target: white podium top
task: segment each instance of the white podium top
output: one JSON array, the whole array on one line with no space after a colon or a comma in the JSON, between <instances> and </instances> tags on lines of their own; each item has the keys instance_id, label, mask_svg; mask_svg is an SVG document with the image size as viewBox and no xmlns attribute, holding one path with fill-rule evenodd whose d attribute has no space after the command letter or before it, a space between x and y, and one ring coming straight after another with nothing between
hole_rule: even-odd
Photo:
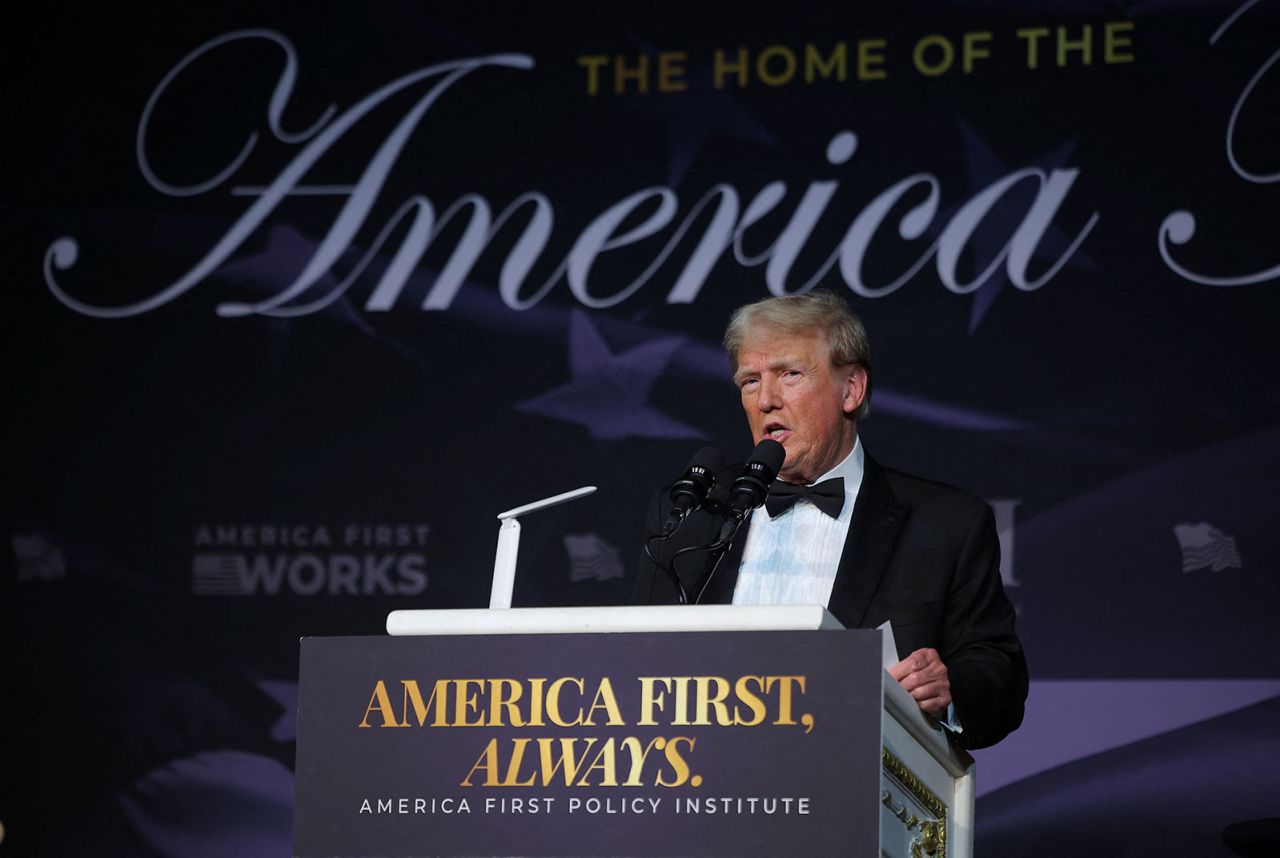
<instances>
[{"instance_id":1,"label":"white podium top","mask_svg":"<svg viewBox=\"0 0 1280 858\"><path fill-rule=\"evenodd\" d=\"M769 631L839 629L844 627L820 605L766 606L695 605L691 606L635 606L421 610L400 610L391 612L386 619L387 633L394 636L415 635L476 635L499 634L666 632L697 631Z\"/></svg>"}]
</instances>

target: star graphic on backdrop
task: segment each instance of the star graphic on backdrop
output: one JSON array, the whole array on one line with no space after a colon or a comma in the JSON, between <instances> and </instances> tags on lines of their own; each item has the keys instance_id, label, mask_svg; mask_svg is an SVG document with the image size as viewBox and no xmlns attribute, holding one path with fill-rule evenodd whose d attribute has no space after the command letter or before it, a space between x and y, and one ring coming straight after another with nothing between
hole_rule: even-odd
<instances>
[{"instance_id":1,"label":"star graphic on backdrop","mask_svg":"<svg viewBox=\"0 0 1280 858\"><path fill-rule=\"evenodd\" d=\"M220 267L213 276L239 283L266 301L276 297L297 277L303 264L316 253L320 244L290 223L271 225L262 248L233 259ZM354 324L368 333L368 323L344 294L335 294L342 286L331 269L317 279L300 297L286 303L285 308L315 302L318 296L332 296L316 311ZM357 249L353 246L347 250L347 258L354 258ZM232 306L239 307L241 302L233 302Z\"/></svg>"},{"instance_id":2,"label":"star graphic on backdrop","mask_svg":"<svg viewBox=\"0 0 1280 858\"><path fill-rule=\"evenodd\" d=\"M630 99L640 110L662 118L666 122L670 144L668 156L667 185L674 188L679 186L705 140L715 133L774 147L777 141L728 90L715 89L711 64L702 64L691 68L686 80L688 90L672 94L656 93L632 94ZM642 46L652 63L656 63L658 51L648 46Z\"/></svg>"},{"instance_id":3,"label":"star graphic on backdrop","mask_svg":"<svg viewBox=\"0 0 1280 858\"><path fill-rule=\"evenodd\" d=\"M673 439L704 437L698 429L673 419L648 403L650 390L675 353L685 342L685 337L669 337L650 341L617 354L611 351L585 313L576 310L570 315L568 343L571 377L564 385L516 404L517 410L583 425L594 440L618 440L630 437Z\"/></svg>"},{"instance_id":4,"label":"star graphic on backdrop","mask_svg":"<svg viewBox=\"0 0 1280 858\"><path fill-rule=\"evenodd\" d=\"M1014 205L996 205L974 231L969 243L974 275L1000 253L1026 213L1026 207ZM1004 162L977 133L962 120L957 120L964 147L965 162L970 198L1017 169ZM969 334L976 330L1000 293L1009 282L1006 267L1001 263L974 293L970 313ZM1033 252L1033 259L1053 264L1066 252L1074 237L1066 234L1051 222ZM1035 166L1047 172L1065 166L1076 145L1076 140L1069 140L1031 160L1027 166ZM1092 260L1078 247L1066 264L1089 271L1097 270ZM1029 182L1011 191L1011 195L1024 194L1029 204L1033 196ZM954 207L938 215L934 222L939 225L948 223L955 212Z\"/></svg>"},{"instance_id":5,"label":"star graphic on backdrop","mask_svg":"<svg viewBox=\"0 0 1280 858\"><path fill-rule=\"evenodd\" d=\"M256 683L264 693L281 706L282 713L271 729L271 739L282 742L296 741L297 711L299 694L297 682L274 680L262 680Z\"/></svg>"}]
</instances>

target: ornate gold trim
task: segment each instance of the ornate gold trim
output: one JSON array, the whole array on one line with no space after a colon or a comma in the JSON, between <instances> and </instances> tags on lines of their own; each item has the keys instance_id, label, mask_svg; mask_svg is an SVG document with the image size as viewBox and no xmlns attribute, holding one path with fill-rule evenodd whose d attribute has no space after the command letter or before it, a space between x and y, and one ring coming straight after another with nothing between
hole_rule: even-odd
<instances>
[{"instance_id":1,"label":"ornate gold trim","mask_svg":"<svg viewBox=\"0 0 1280 858\"><path fill-rule=\"evenodd\" d=\"M882 747L882 768L894 780L935 818L930 821L919 820L914 814L908 818L905 806L896 809L887 790L882 797L882 801L904 824L909 831L918 827L921 833L920 839L912 842L912 858L946 858L947 807L907 766L886 748Z\"/></svg>"}]
</instances>

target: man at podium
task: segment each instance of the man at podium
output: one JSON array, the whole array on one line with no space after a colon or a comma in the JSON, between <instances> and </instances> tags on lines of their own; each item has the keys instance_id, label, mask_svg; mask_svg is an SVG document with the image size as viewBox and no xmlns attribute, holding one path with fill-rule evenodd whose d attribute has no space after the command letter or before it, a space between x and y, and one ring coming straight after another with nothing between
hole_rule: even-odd
<instances>
[{"instance_id":1,"label":"man at podium","mask_svg":"<svg viewBox=\"0 0 1280 858\"><path fill-rule=\"evenodd\" d=\"M999 572L999 545L992 511L984 501L958 489L880 466L862 446L857 426L867 415L871 391L870 352L864 325L843 300L826 291L766 299L737 309L723 339L754 443L777 441L786 453L761 507L744 511L731 487L744 473L742 465L719 469L709 497L686 515L673 508L671 491L662 491L651 506L633 601L668 604L686 597L703 603L824 605L847 628L872 628L890 621L901 661L889 671L928 714L944 723L952 740L968 750L993 745L1021 723L1029 679L1011 605L1004 593ZM740 524L728 545L723 538L736 511Z\"/></svg>"}]
</instances>

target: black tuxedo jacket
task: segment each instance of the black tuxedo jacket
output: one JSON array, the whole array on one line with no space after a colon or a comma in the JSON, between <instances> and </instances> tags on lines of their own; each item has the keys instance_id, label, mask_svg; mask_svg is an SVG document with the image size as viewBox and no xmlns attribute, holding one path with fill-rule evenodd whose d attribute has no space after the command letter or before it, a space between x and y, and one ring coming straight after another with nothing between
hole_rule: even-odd
<instances>
[{"instance_id":1,"label":"black tuxedo jacket","mask_svg":"<svg viewBox=\"0 0 1280 858\"><path fill-rule=\"evenodd\" d=\"M1014 609L1004 593L999 572L999 544L991 508L978 498L955 488L883 468L867 455L863 479L827 609L847 628L872 628L891 620L900 658L922 647L936 648L947 667L955 711L964 730L952 738L969 750L993 745L1021 723L1028 682L1025 658L1016 634ZM713 543L723 519L700 510L691 514L671 538L649 542L654 559L667 566L679 551ZM749 518L715 569L700 600L703 604L731 602L748 528ZM677 602L676 589L665 572L648 556L642 556L632 602L654 604ZM690 593L714 560L706 551L690 550L675 558L675 570ZM671 506L665 489L651 506L645 537L660 533ZM729 485L740 470L730 467L719 478L719 485Z\"/></svg>"}]
</instances>

